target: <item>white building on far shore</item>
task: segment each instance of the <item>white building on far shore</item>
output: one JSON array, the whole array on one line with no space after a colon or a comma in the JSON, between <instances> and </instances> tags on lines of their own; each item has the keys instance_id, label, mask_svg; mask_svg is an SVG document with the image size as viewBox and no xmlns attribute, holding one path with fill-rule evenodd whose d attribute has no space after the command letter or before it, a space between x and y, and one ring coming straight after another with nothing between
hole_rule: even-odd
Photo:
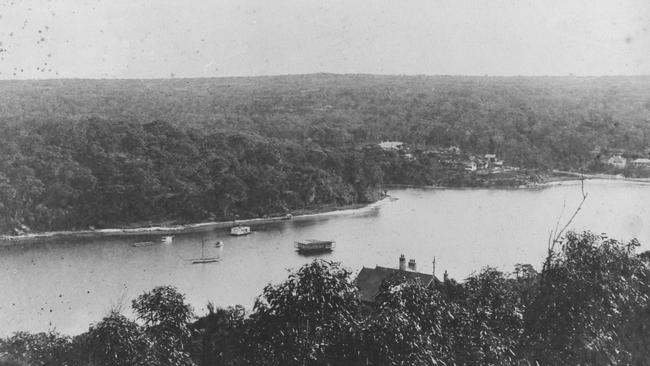
<instances>
[{"instance_id":1,"label":"white building on far shore","mask_svg":"<svg viewBox=\"0 0 650 366\"><path fill-rule=\"evenodd\" d=\"M607 164L615 167L619 169L623 169L625 168L628 160L620 155L613 155L615 156L611 156L607 161Z\"/></svg>"},{"instance_id":2,"label":"white building on far shore","mask_svg":"<svg viewBox=\"0 0 650 366\"><path fill-rule=\"evenodd\" d=\"M632 163L633 166L639 168L650 168L650 159L644 158L640 158L633 160Z\"/></svg>"},{"instance_id":3,"label":"white building on far shore","mask_svg":"<svg viewBox=\"0 0 650 366\"><path fill-rule=\"evenodd\" d=\"M384 150L399 150L404 148L404 143L399 141L383 141L379 143L380 148Z\"/></svg>"}]
</instances>

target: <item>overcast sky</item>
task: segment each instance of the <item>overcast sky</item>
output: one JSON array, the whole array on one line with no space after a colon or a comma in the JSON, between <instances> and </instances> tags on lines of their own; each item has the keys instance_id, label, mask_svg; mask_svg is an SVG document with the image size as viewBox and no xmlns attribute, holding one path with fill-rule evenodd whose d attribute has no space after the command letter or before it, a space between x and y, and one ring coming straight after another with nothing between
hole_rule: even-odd
<instances>
[{"instance_id":1,"label":"overcast sky","mask_svg":"<svg viewBox=\"0 0 650 366\"><path fill-rule=\"evenodd\" d=\"M318 72L392 74L533 75L557 75L650 74L650 1L552 0L443 0L332 0L221 0L217 1L147 0L33 0L0 0L0 78L151 78L295 74Z\"/></svg>"}]
</instances>

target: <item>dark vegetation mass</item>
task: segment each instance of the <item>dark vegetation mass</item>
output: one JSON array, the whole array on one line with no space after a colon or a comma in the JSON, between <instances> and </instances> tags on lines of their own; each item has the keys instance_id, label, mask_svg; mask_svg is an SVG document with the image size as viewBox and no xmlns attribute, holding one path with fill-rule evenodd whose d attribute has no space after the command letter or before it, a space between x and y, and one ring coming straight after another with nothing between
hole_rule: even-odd
<instances>
[{"instance_id":1,"label":"dark vegetation mass","mask_svg":"<svg viewBox=\"0 0 650 366\"><path fill-rule=\"evenodd\" d=\"M325 203L346 204L371 202L378 197L382 176L376 149L366 151L347 148L323 148L315 144L304 144L264 137L248 132L221 131L205 135L193 130L184 131L165 122L140 124L93 119L85 122L63 122L27 127L29 132L25 132L24 125L12 129L3 135L4 140L0 174L0 209L2 213L0 227L5 233L23 225L36 230L100 227L152 220L180 220L227 219L262 216Z\"/></svg>"},{"instance_id":2,"label":"dark vegetation mass","mask_svg":"<svg viewBox=\"0 0 650 366\"><path fill-rule=\"evenodd\" d=\"M486 268L459 283L446 277L433 287L397 275L384 281L374 304L362 303L350 272L336 263L316 260L291 273L284 283L267 285L250 312L240 306L217 308L209 304L207 313L196 318L181 293L171 287L158 287L131 302L137 321L113 311L82 334L72 337L53 332L33 334L21 332L0 340L0 355L8 364L79 366L100 365L275 365L279 366L334 365L646 365L650 355L649 266L649 256L635 252L639 242L624 243L588 232L581 234L569 233L564 241L552 248L539 273L530 265L517 265L513 273L504 273L492 268Z\"/></svg>"},{"instance_id":3,"label":"dark vegetation mass","mask_svg":"<svg viewBox=\"0 0 650 366\"><path fill-rule=\"evenodd\" d=\"M650 77L575 78L571 77L504 78L498 77L409 77L324 75L241 78L162 80L88 80L0 81L0 234L18 234L30 231L98 228L135 223L257 217L323 206L368 203L380 197L383 184L486 185L483 181L461 169L452 169L418 150L456 146L470 154L495 153L508 164L537 172L553 168L575 170L590 166L594 147L641 153L650 143ZM377 141L398 139L415 147L415 159L405 159L403 154L377 149ZM494 184L521 184L532 179L524 174L524 178Z\"/></svg>"}]
</instances>

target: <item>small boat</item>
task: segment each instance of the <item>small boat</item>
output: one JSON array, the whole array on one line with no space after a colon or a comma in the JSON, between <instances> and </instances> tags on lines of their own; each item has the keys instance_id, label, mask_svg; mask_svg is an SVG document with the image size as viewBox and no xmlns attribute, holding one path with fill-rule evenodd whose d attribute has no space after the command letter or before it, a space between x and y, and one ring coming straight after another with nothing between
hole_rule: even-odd
<instances>
[{"instance_id":1,"label":"small boat","mask_svg":"<svg viewBox=\"0 0 650 366\"><path fill-rule=\"evenodd\" d=\"M240 236L247 235L251 233L252 233L251 228L248 226L243 226L239 225L241 226L236 226L231 228L230 233L230 235L236 236Z\"/></svg>"},{"instance_id":2,"label":"small boat","mask_svg":"<svg viewBox=\"0 0 650 366\"><path fill-rule=\"evenodd\" d=\"M293 217L294 216L290 213L286 214L283 218L285 220L291 220Z\"/></svg>"},{"instance_id":3,"label":"small boat","mask_svg":"<svg viewBox=\"0 0 650 366\"><path fill-rule=\"evenodd\" d=\"M163 243L171 243L173 239L173 236L171 235L167 236L165 236L161 237L160 241Z\"/></svg>"},{"instance_id":4,"label":"small boat","mask_svg":"<svg viewBox=\"0 0 650 366\"><path fill-rule=\"evenodd\" d=\"M307 240L294 242L294 246L298 252L303 253L321 252L330 251L335 247L335 242L330 240L321 240L309 239Z\"/></svg>"},{"instance_id":5,"label":"small boat","mask_svg":"<svg viewBox=\"0 0 650 366\"><path fill-rule=\"evenodd\" d=\"M204 250L205 246L205 242L203 240L202 242L202 253L200 258L197 258L192 260L192 264L199 264L216 262L220 260L220 258L216 257L205 257Z\"/></svg>"},{"instance_id":6,"label":"small boat","mask_svg":"<svg viewBox=\"0 0 650 366\"><path fill-rule=\"evenodd\" d=\"M158 243L151 241L146 241L142 242L137 242L131 245L134 247L144 247L156 245Z\"/></svg>"},{"instance_id":7,"label":"small boat","mask_svg":"<svg viewBox=\"0 0 650 366\"><path fill-rule=\"evenodd\" d=\"M215 247L223 247L224 245L223 241L216 241L215 243Z\"/></svg>"},{"instance_id":8,"label":"small boat","mask_svg":"<svg viewBox=\"0 0 650 366\"><path fill-rule=\"evenodd\" d=\"M201 259L196 259L192 260L192 264L198 264L207 263L216 262L220 260L219 258L199 258Z\"/></svg>"}]
</instances>

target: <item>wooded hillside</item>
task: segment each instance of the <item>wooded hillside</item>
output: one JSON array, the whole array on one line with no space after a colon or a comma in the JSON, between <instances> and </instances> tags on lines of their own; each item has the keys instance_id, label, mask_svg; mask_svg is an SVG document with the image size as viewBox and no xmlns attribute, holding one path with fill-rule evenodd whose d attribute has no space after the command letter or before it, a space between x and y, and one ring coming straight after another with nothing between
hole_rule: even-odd
<instances>
[{"instance_id":1,"label":"wooded hillside","mask_svg":"<svg viewBox=\"0 0 650 366\"><path fill-rule=\"evenodd\" d=\"M134 121L142 124L161 119L184 129L191 127L203 132L220 130L253 131L262 135L299 141L310 138L322 145L339 145L388 139L416 143L458 146L467 151L498 154L514 165L529 167L549 166L565 168L576 167L585 162L594 146L643 150L650 143L650 77L482 77L338 75L317 74L313 75L206 79L0 81L0 120L3 125L39 121L58 122L66 120L82 121L94 117L115 121Z\"/></svg>"},{"instance_id":2,"label":"wooded hillside","mask_svg":"<svg viewBox=\"0 0 650 366\"><path fill-rule=\"evenodd\" d=\"M422 149L455 146L470 154L495 153L509 165L537 169L577 169L586 166L593 158L590 152L597 147L643 153L650 141L650 77L606 77L602 78L544 77L529 78L338 75L313 75L243 78L146 80L61 80L0 82L0 224L1 233L110 226L142 221L226 219L262 216L326 204L367 203L377 198L385 183L414 184L481 185L469 174L443 166L443 161L421 154L414 159L376 147L381 140L398 140Z\"/></svg>"}]
</instances>

